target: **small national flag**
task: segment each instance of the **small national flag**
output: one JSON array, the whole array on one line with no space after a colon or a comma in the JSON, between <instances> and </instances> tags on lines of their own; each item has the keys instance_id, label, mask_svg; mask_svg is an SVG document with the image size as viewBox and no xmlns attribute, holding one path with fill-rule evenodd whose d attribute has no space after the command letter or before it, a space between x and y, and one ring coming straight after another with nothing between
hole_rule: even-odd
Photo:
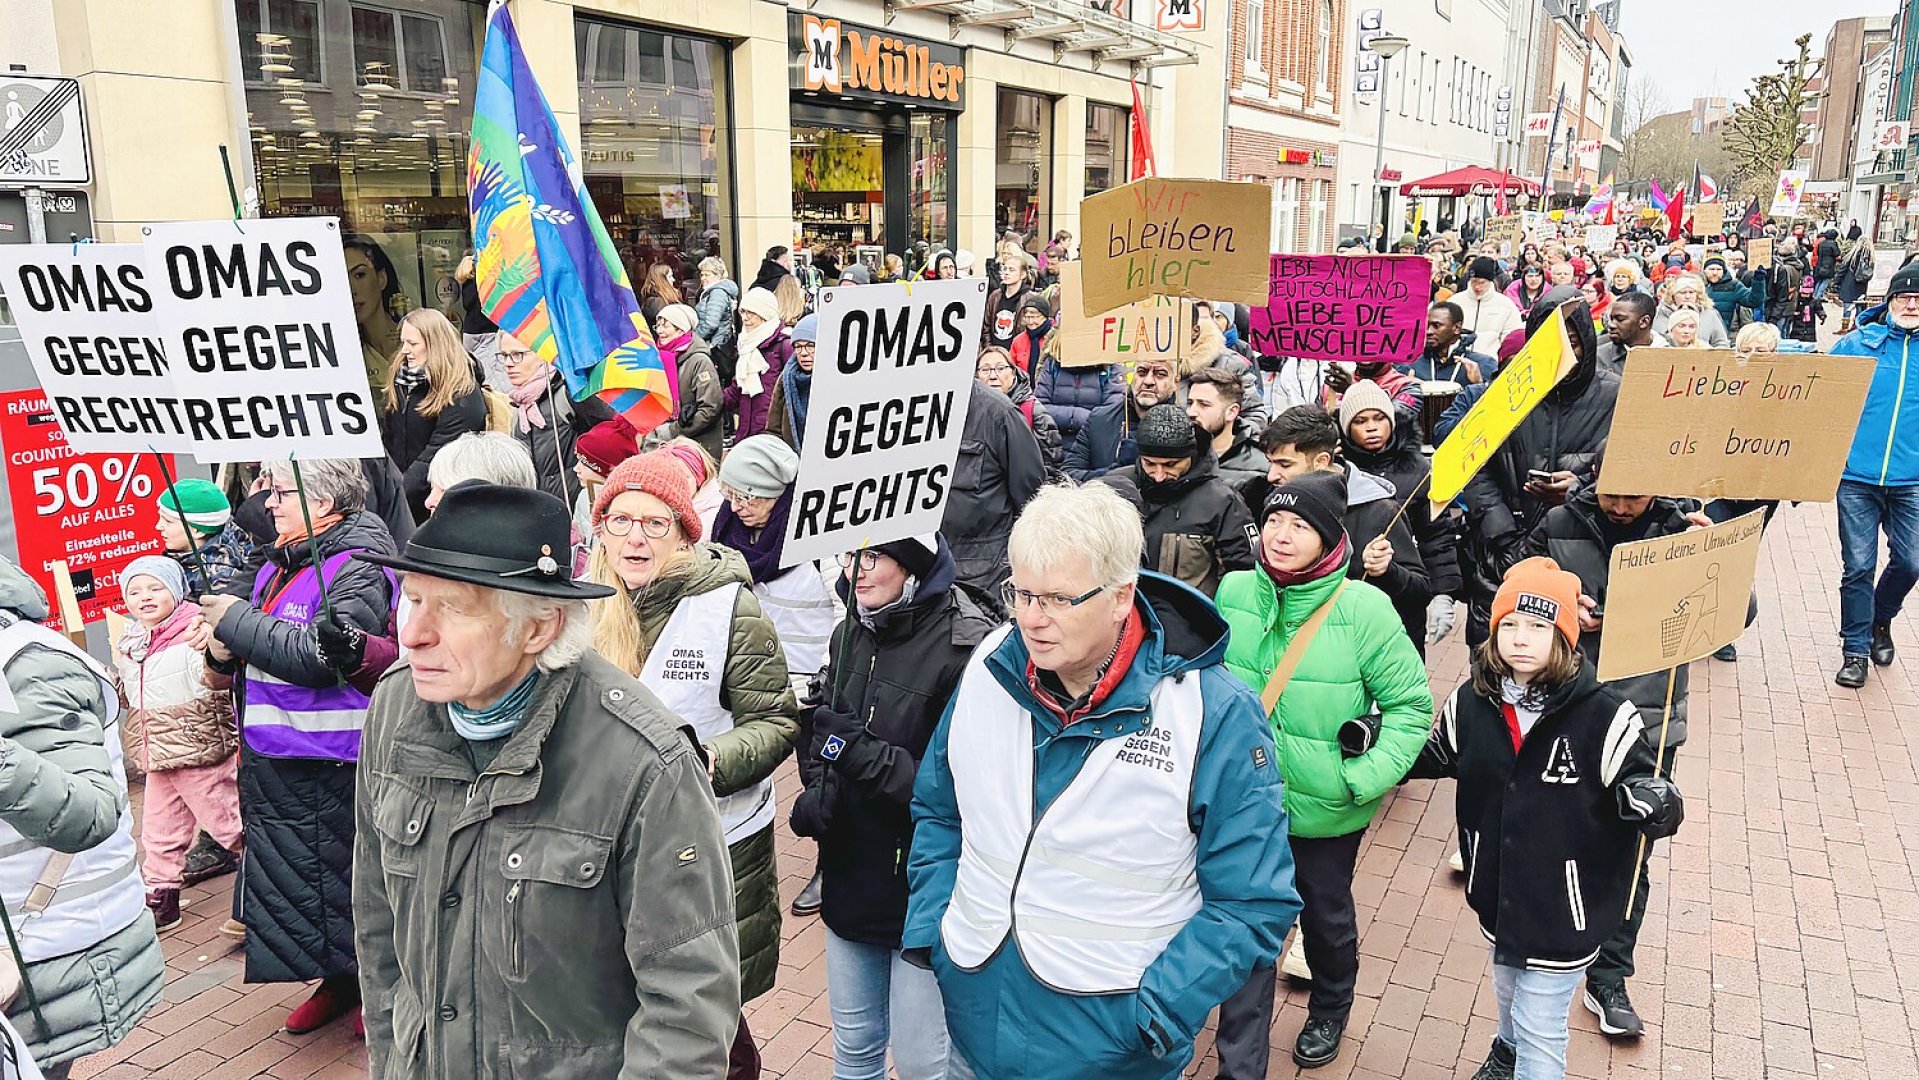
<instances>
[{"instance_id":1,"label":"small national flag","mask_svg":"<svg viewBox=\"0 0 1919 1080\"><path fill-rule=\"evenodd\" d=\"M675 414L675 388L649 331L616 249L584 187L579 170L526 58L506 4L496 0L490 13L478 78L468 169L469 203L476 248L476 279L482 307L490 319L556 368L575 399L598 395L643 436Z\"/></svg>"}]
</instances>

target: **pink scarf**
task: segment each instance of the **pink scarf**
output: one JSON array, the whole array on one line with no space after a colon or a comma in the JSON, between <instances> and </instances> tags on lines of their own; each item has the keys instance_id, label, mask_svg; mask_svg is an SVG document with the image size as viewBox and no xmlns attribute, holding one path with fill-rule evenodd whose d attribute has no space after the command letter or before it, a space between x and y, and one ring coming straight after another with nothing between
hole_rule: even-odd
<instances>
[{"instance_id":1,"label":"pink scarf","mask_svg":"<svg viewBox=\"0 0 1919 1080\"><path fill-rule=\"evenodd\" d=\"M540 429L546 427L546 420L539 407L540 400L546 394L555 371L552 364L543 362L526 382L513 385L509 394L510 399L517 408L525 427L532 429Z\"/></svg>"},{"instance_id":2,"label":"pink scarf","mask_svg":"<svg viewBox=\"0 0 1919 1080\"><path fill-rule=\"evenodd\" d=\"M1276 568L1266 561L1262 544L1260 555L1260 565L1279 588L1285 588L1317 580L1335 572L1345 571L1349 556L1349 542L1343 534L1338 545L1326 553L1312 565L1301 571L1293 572Z\"/></svg>"},{"instance_id":3,"label":"pink scarf","mask_svg":"<svg viewBox=\"0 0 1919 1080\"><path fill-rule=\"evenodd\" d=\"M693 332L689 330L669 342L658 342L657 346L667 378L667 382L676 403L678 399L679 378L677 361L679 356L688 346L694 337Z\"/></svg>"}]
</instances>

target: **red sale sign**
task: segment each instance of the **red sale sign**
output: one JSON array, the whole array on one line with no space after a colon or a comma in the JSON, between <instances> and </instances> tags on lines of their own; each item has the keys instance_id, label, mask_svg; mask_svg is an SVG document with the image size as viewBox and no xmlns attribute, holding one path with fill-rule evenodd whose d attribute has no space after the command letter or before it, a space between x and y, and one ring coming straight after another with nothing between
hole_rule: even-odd
<instances>
[{"instance_id":1,"label":"red sale sign","mask_svg":"<svg viewBox=\"0 0 1919 1080\"><path fill-rule=\"evenodd\" d=\"M153 455L77 454L69 447L41 389L0 394L0 434L21 567L45 590L55 613L44 624L61 631L50 562L66 559L83 621L98 621L108 609L121 607L119 571L134 558L163 550L156 523L155 497L164 483Z\"/></svg>"}]
</instances>

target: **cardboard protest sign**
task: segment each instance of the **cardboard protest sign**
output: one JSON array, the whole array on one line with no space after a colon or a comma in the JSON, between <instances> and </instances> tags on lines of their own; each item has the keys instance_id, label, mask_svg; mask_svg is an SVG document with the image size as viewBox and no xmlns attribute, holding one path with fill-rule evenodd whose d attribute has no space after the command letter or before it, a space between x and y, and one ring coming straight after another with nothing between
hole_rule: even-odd
<instances>
[{"instance_id":1,"label":"cardboard protest sign","mask_svg":"<svg viewBox=\"0 0 1919 1080\"><path fill-rule=\"evenodd\" d=\"M1096 314L1158 294L1259 304L1265 300L1270 239L1271 188L1265 184L1189 179L1145 178L1082 200L1081 217L1085 238L1082 286L1084 310Z\"/></svg>"},{"instance_id":2,"label":"cardboard protest sign","mask_svg":"<svg viewBox=\"0 0 1919 1080\"><path fill-rule=\"evenodd\" d=\"M1739 638L1743 632L1763 534L1764 510L1758 510L1716 526L1650 540L1620 544L1613 549L1605 597L1600 598L1603 613L1597 678L1607 681L1662 671L1702 658Z\"/></svg>"},{"instance_id":3,"label":"cardboard protest sign","mask_svg":"<svg viewBox=\"0 0 1919 1080\"><path fill-rule=\"evenodd\" d=\"M1428 496L1436 508L1451 502L1526 416L1572 370L1576 362L1567 334L1563 308L1556 310L1502 370L1480 398L1436 450L1432 458L1432 479Z\"/></svg>"},{"instance_id":4,"label":"cardboard protest sign","mask_svg":"<svg viewBox=\"0 0 1919 1080\"><path fill-rule=\"evenodd\" d=\"M193 454L202 461L376 457L384 454L353 309L337 221L331 218L160 223L146 227L146 266L174 389L181 397Z\"/></svg>"},{"instance_id":5,"label":"cardboard protest sign","mask_svg":"<svg viewBox=\"0 0 1919 1080\"><path fill-rule=\"evenodd\" d=\"M1601 492L1717 498L1829 501L1834 497L1875 367L1873 358L1804 354L1756 354L1743 357L1730 350L1634 348L1624 369L1599 483Z\"/></svg>"},{"instance_id":6,"label":"cardboard protest sign","mask_svg":"<svg viewBox=\"0 0 1919 1080\"><path fill-rule=\"evenodd\" d=\"M1762 237L1750 239L1746 243L1748 255L1748 266L1753 269L1764 267L1770 269L1774 256L1774 239Z\"/></svg>"},{"instance_id":7,"label":"cardboard protest sign","mask_svg":"<svg viewBox=\"0 0 1919 1080\"><path fill-rule=\"evenodd\" d=\"M46 245L0 245L0 289L11 305L38 381L74 452L87 453L182 449L186 441L186 415L173 389L141 244Z\"/></svg>"},{"instance_id":8,"label":"cardboard protest sign","mask_svg":"<svg viewBox=\"0 0 1919 1080\"><path fill-rule=\"evenodd\" d=\"M1705 237L1720 236L1724 230L1724 207L1716 203L1705 203L1692 207L1692 235Z\"/></svg>"},{"instance_id":9,"label":"cardboard protest sign","mask_svg":"<svg viewBox=\"0 0 1919 1080\"><path fill-rule=\"evenodd\" d=\"M1270 257L1268 300L1250 311L1251 334L1256 351L1263 355L1363 363L1384 362L1410 365L1422 355L1433 265L1421 255L1324 256L1275 254Z\"/></svg>"},{"instance_id":10,"label":"cardboard protest sign","mask_svg":"<svg viewBox=\"0 0 1919 1080\"><path fill-rule=\"evenodd\" d=\"M819 295L817 350L798 478L795 482L782 565L786 566L939 530L955 470L971 395L987 283L983 278L823 289Z\"/></svg>"},{"instance_id":11,"label":"cardboard protest sign","mask_svg":"<svg viewBox=\"0 0 1919 1080\"><path fill-rule=\"evenodd\" d=\"M0 394L0 449L4 449L7 486L21 568L52 598L57 589L51 564L64 560L71 575L82 622L93 622L120 603L119 572L135 557L162 552L163 542L153 523L155 499L164 482L156 456L143 451L118 454L77 454L57 420L48 396L39 389ZM51 616L45 623L57 632L77 629Z\"/></svg>"},{"instance_id":12,"label":"cardboard protest sign","mask_svg":"<svg viewBox=\"0 0 1919 1080\"><path fill-rule=\"evenodd\" d=\"M1516 255L1523 243L1524 231L1523 220L1520 214L1510 214L1489 219L1486 224L1484 242L1496 244L1501 258L1509 258Z\"/></svg>"},{"instance_id":13,"label":"cardboard protest sign","mask_svg":"<svg viewBox=\"0 0 1919 1080\"><path fill-rule=\"evenodd\" d=\"M1585 233L1585 245L1589 252L1609 253L1618 237L1618 225L1589 225Z\"/></svg>"},{"instance_id":14,"label":"cardboard protest sign","mask_svg":"<svg viewBox=\"0 0 1919 1080\"><path fill-rule=\"evenodd\" d=\"M1062 367L1101 366L1153 358L1177 359L1189 345L1192 324L1192 302L1188 299L1159 295L1088 317L1081 301L1082 262L1059 263L1059 359Z\"/></svg>"}]
</instances>

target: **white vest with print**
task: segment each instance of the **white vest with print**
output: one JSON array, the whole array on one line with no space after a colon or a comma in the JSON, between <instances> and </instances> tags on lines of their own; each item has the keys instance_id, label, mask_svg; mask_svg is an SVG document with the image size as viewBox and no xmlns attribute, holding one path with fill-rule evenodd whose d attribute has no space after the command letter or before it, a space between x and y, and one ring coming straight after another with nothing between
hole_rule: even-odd
<instances>
[{"instance_id":1,"label":"white vest with print","mask_svg":"<svg viewBox=\"0 0 1919 1080\"><path fill-rule=\"evenodd\" d=\"M649 653L639 680L705 741L736 727L734 717L720 702L739 583L732 583L705 593L681 599ZM774 818L776 800L771 776L756 785L717 800L727 843L733 844L769 826Z\"/></svg>"},{"instance_id":2,"label":"white vest with print","mask_svg":"<svg viewBox=\"0 0 1919 1080\"><path fill-rule=\"evenodd\" d=\"M0 672L26 647L39 646L57 650L83 664L98 682L104 706L104 743L120 802L116 829L105 841L74 856L45 911L23 919L23 905L55 852L25 837L0 819L0 892L16 930L24 958L30 963L66 955L91 947L129 926L145 911L145 888L138 870L119 729L118 694L102 667L61 635L24 619L0 629ZM0 703L8 712L23 707L13 703Z\"/></svg>"},{"instance_id":3,"label":"white vest with print","mask_svg":"<svg viewBox=\"0 0 1919 1080\"><path fill-rule=\"evenodd\" d=\"M952 898L942 922L942 939L952 962L973 970L990 960L1010 934L1029 970L1047 986L1074 994L1136 991L1143 974L1203 903L1196 876L1197 840L1189 825L1189 803L1204 708L1197 674L1162 678L1151 694L1151 728L1128 736L1101 739L1066 788L1034 823L1034 727L1031 717L986 668L985 660L1012 630L1008 626L987 639L973 655L954 698L948 751L963 840Z\"/></svg>"},{"instance_id":4,"label":"white vest with print","mask_svg":"<svg viewBox=\"0 0 1919 1080\"><path fill-rule=\"evenodd\" d=\"M815 563L808 560L773 581L753 586L753 591L779 636L789 673L797 683L809 679L824 667L831 634L840 620L841 612L837 601Z\"/></svg>"}]
</instances>

